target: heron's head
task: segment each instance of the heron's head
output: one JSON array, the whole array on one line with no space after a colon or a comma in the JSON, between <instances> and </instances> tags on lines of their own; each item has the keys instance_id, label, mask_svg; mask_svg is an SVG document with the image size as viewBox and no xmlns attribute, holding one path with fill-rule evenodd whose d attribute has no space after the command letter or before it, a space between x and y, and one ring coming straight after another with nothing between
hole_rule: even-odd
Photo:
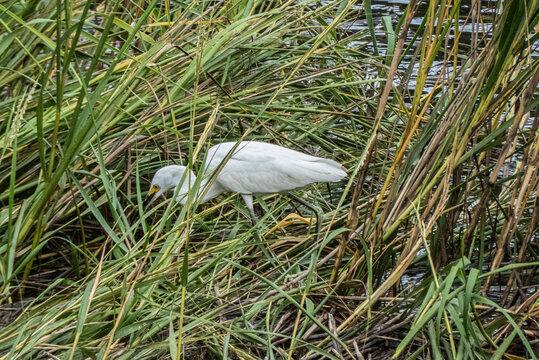
<instances>
[{"instance_id":1,"label":"heron's head","mask_svg":"<svg viewBox=\"0 0 539 360\"><path fill-rule=\"evenodd\" d=\"M186 170L186 167L177 165L170 165L159 169L155 174L152 180L150 189L148 193L148 197L155 193L155 197L159 196L171 189L175 189L179 184Z\"/></svg>"}]
</instances>

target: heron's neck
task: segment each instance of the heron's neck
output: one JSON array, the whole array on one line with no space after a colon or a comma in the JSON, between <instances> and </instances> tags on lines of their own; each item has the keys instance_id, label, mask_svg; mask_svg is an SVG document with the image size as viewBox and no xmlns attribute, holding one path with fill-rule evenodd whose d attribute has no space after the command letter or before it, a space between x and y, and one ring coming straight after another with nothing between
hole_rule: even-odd
<instances>
[{"instance_id":1,"label":"heron's neck","mask_svg":"<svg viewBox=\"0 0 539 360\"><path fill-rule=\"evenodd\" d=\"M206 202L212 199L217 196L224 191L225 191L218 183L214 182L210 185L210 179L203 179L199 187L198 194L198 198L201 198L200 203ZM193 174L190 180L191 187L187 183L187 181L183 184L178 194L178 201L183 205L187 200L187 195L196 181L196 179Z\"/></svg>"},{"instance_id":2,"label":"heron's neck","mask_svg":"<svg viewBox=\"0 0 539 360\"><path fill-rule=\"evenodd\" d=\"M224 190L218 183L214 181L211 185L210 183L210 179L203 179L200 186L199 195L202 195L202 199L201 199L200 203L203 203L208 201L214 198L223 192Z\"/></svg>"}]
</instances>

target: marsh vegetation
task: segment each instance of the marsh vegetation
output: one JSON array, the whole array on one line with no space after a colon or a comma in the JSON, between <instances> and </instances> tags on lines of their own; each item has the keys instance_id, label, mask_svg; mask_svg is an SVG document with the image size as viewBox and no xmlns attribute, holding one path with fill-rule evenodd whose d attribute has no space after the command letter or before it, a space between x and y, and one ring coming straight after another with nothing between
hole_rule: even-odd
<instances>
[{"instance_id":1,"label":"marsh vegetation","mask_svg":"<svg viewBox=\"0 0 539 360\"><path fill-rule=\"evenodd\" d=\"M219 1L64 1L10 0L0 2L0 359L385 359L513 359L536 358L539 347L538 235L539 201L538 1L412 1L395 16L376 17L370 0L296 1L223 0ZM255 204L259 219L254 227L238 194L224 194L206 204L180 206L171 199L144 206L152 175L163 165L182 164L198 171L211 144L244 139L269 142L338 161L347 168L348 177L340 183L314 185L296 192L321 212L319 235L314 224L298 222L269 233L289 212L313 217L311 210L281 195L259 196Z\"/></svg>"}]
</instances>

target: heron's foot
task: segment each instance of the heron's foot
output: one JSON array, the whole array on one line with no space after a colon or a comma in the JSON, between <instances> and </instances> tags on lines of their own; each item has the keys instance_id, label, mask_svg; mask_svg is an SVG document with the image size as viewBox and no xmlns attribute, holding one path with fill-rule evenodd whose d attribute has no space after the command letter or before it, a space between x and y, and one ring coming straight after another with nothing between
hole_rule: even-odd
<instances>
[{"instance_id":1,"label":"heron's foot","mask_svg":"<svg viewBox=\"0 0 539 360\"><path fill-rule=\"evenodd\" d=\"M317 219L315 218L306 218L299 215L295 213L290 213L276 225L265 234L265 236L269 235L270 234L278 229L281 229L286 227L298 221L304 222L306 224L312 224L316 223Z\"/></svg>"}]
</instances>

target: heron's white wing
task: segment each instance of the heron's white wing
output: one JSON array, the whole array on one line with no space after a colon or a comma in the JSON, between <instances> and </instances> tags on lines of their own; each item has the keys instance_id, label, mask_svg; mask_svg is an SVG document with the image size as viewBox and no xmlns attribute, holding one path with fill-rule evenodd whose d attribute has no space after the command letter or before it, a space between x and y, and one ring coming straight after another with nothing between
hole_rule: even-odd
<instances>
[{"instance_id":1,"label":"heron's white wing","mask_svg":"<svg viewBox=\"0 0 539 360\"><path fill-rule=\"evenodd\" d=\"M235 142L226 142L212 146L208 151L208 155L207 159L208 163L207 170L210 170L216 167L227 157L240 161L253 162L260 162L278 159L300 161L319 161L334 165L340 168L342 166L335 161L305 154L297 151L272 144L254 141L244 141L239 144ZM234 148L233 154L231 153Z\"/></svg>"},{"instance_id":2,"label":"heron's white wing","mask_svg":"<svg viewBox=\"0 0 539 360\"><path fill-rule=\"evenodd\" d=\"M217 168L228 157L217 177L216 182L227 190L242 193L272 193L286 191L301 187L317 182L329 182L338 181L343 178L346 174L342 169L340 164L332 160L315 157L296 151L271 144L256 142L242 142L235 149L232 155L230 154L236 143L223 143L210 148L208 155L207 171Z\"/></svg>"}]
</instances>

